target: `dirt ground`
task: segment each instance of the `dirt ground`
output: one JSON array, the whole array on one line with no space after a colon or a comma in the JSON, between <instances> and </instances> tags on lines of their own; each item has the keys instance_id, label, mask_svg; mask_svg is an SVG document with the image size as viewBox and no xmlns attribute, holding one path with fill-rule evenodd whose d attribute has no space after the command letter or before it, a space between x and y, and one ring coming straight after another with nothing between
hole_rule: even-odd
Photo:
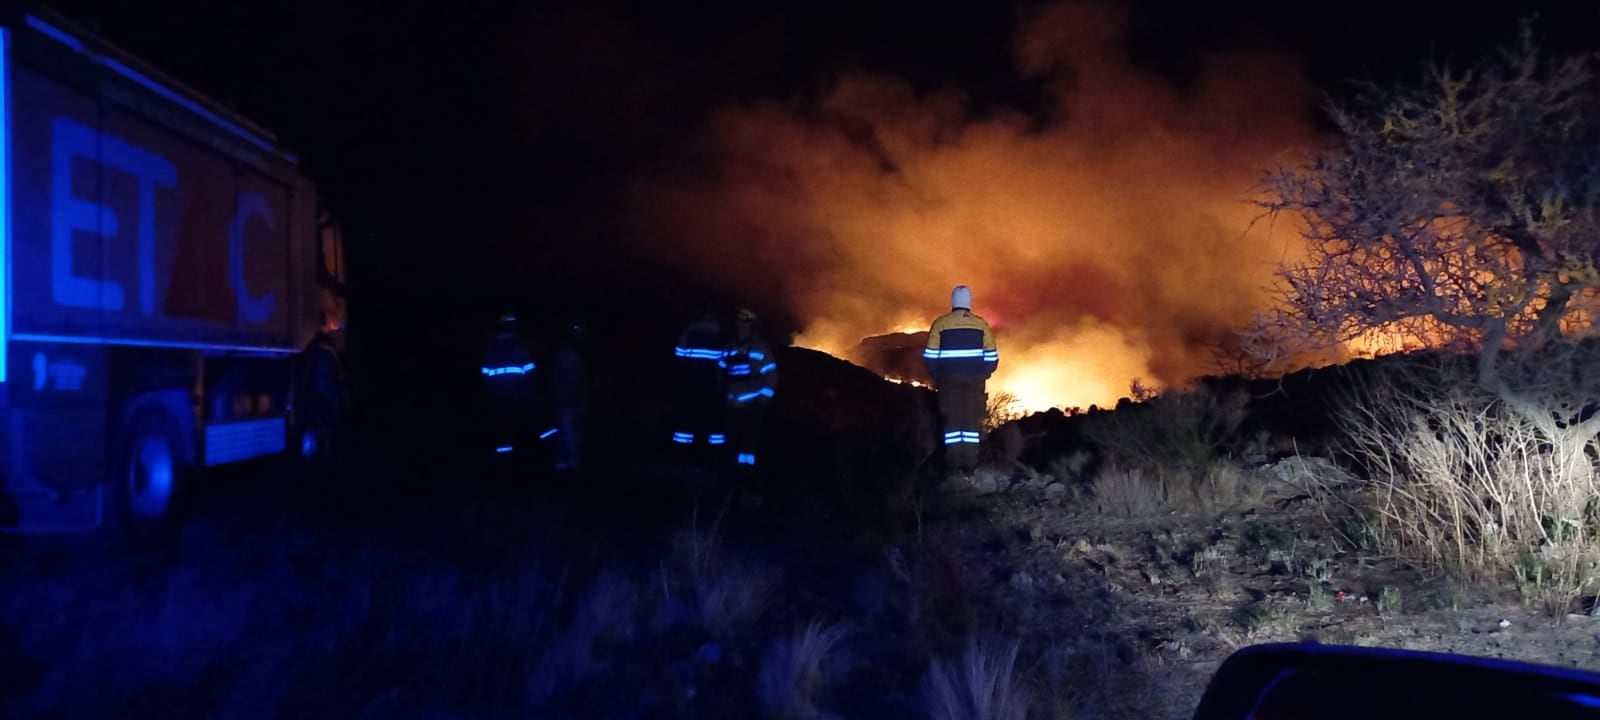
<instances>
[{"instance_id":1,"label":"dirt ground","mask_svg":"<svg viewBox=\"0 0 1600 720\"><path fill-rule=\"evenodd\" d=\"M1251 472L1262 485L1258 496L1233 507L1129 518L1107 515L1086 492L1040 492L1037 483L1018 482L1011 491L975 493L932 522L924 537L943 544L974 588L987 585L1006 626L1030 645L1048 686L1038 694L1064 710L1095 717L1187 718L1192 713L1212 673L1229 654L1244 646L1269 642L1300 641L1438 651L1600 671L1600 619L1581 613L1554 613L1522 606L1512 584L1487 581L1468 585L1362 549L1356 526L1338 497L1313 499L1296 485L1277 481L1275 468L1257 466ZM1348 496L1360 490L1346 481L1335 493ZM1305 467L1326 472L1332 466L1314 461Z\"/></svg>"},{"instance_id":2,"label":"dirt ground","mask_svg":"<svg viewBox=\"0 0 1600 720\"><path fill-rule=\"evenodd\" d=\"M719 528L669 512L629 537L599 519L611 506L536 510L510 503L435 513L425 508L352 530L348 514L218 512L192 526L166 552L91 563L70 555L32 553L7 571L9 590L0 601L0 690L31 717L196 715L279 717L319 708L354 717L483 717L506 711L616 717L691 717L722 713L778 717L774 702L799 702L817 717L943 717L923 709L920 690L930 664L955 659L973 641L1018 642L1016 674L1035 718L1188 718L1216 667L1237 648L1264 642L1309 641L1441 651L1600 670L1600 620L1522 607L1511 585L1463 584L1363 550L1348 519L1257 467L1260 492L1232 507L1130 518L1113 515L1083 487L1046 483L1024 471L1015 487L951 488L910 499L900 532L866 532L843 513L769 507L735 514ZM772 690L774 672L803 661L815 664ZM809 655L797 649L806 637L822 645Z\"/></svg>"},{"instance_id":3,"label":"dirt ground","mask_svg":"<svg viewBox=\"0 0 1600 720\"><path fill-rule=\"evenodd\" d=\"M1239 461L1230 492L1173 510L1137 494L1117 496L1116 474L1054 461L1089 445L1082 436L1047 429L1036 461L939 487L926 394L815 353L786 353L766 504L717 520L692 500L666 451L657 416L625 399L597 405L596 463L585 477L554 494L504 491L466 449L436 442L440 428L400 413L373 428L367 456L355 458L351 486L307 484L288 497L276 476L219 489L169 545L156 551L95 556L0 542L0 717L289 717L676 717L959 718L928 699L937 670L972 667L972 647L999 686L1025 696L1029 712L985 715L1000 718L1187 718L1212 674L1230 652L1251 644L1296 640L1442 651L1600 670L1600 618L1524 606L1510 581L1460 583L1378 552L1352 511L1362 484L1315 456ZM1022 443L1019 431L989 438L996 456ZM972 704L992 709L1003 699L991 694Z\"/></svg>"}]
</instances>

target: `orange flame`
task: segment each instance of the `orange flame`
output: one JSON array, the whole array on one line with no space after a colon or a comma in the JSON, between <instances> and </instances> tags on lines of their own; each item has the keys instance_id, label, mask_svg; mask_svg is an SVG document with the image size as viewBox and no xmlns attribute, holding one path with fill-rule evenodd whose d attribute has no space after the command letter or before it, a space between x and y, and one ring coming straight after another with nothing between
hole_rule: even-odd
<instances>
[{"instance_id":1,"label":"orange flame","mask_svg":"<svg viewBox=\"0 0 1600 720\"><path fill-rule=\"evenodd\" d=\"M664 260L745 296L776 300L806 323L795 343L846 357L866 337L893 332L920 332L944 310L952 285L972 285L977 312L995 324L1003 361L990 390L1010 392L1028 409L1114 403L1137 377L1157 386L1180 383L1210 369L1210 346L1264 306L1272 271L1300 241L1292 231L1272 231L1249 201L1255 183L1280 154L1309 144L1308 93L1292 63L1262 54L1209 57L1183 91L1126 60L1118 12L1094 4L1070 3L1048 7L1023 24L1016 41L1018 74L1054 89L1055 101L1041 113L977 111L955 90L920 95L904 80L861 73L845 74L818 102L766 102L726 109L706 134L716 162L710 173L678 169L636 187L639 229Z\"/></svg>"}]
</instances>

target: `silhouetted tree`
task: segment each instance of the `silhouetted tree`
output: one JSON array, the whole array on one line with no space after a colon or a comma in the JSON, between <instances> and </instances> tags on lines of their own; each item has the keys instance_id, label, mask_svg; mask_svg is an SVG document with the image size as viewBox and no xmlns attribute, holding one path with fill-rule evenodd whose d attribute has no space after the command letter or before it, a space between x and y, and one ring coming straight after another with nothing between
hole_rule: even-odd
<instances>
[{"instance_id":1,"label":"silhouetted tree","mask_svg":"<svg viewBox=\"0 0 1600 720\"><path fill-rule=\"evenodd\" d=\"M1563 429L1576 419L1573 406L1600 398L1580 398L1576 384L1591 353L1580 351L1572 340L1592 330L1600 284L1597 256L1600 245L1600 112L1592 56L1551 57L1542 51L1526 23L1518 42L1462 69L1431 61L1414 83L1390 88L1366 87L1353 103L1329 108L1343 141L1303 164L1268 175L1266 209L1275 217L1300 223L1309 252L1280 272L1280 310L1267 322L1299 346L1322 346L1381 337L1406 344L1460 348L1476 354L1475 384L1519 413ZM1584 430L1591 439L1600 428L1599 416Z\"/></svg>"}]
</instances>

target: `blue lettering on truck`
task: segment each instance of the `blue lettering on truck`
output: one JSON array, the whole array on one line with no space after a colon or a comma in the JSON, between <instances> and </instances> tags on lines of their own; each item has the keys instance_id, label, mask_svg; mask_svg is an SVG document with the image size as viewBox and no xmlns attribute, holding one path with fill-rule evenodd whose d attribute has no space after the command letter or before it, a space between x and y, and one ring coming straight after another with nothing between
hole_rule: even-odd
<instances>
[{"instance_id":1,"label":"blue lettering on truck","mask_svg":"<svg viewBox=\"0 0 1600 720\"><path fill-rule=\"evenodd\" d=\"M266 224L268 228L273 227L271 210L264 196L259 193L248 192L240 195L230 235L230 279L240 314L253 323L262 323L271 315L275 305L274 294L269 292L259 297L252 297L246 285L244 269L245 263L244 242L246 225L253 218Z\"/></svg>"},{"instance_id":2,"label":"blue lettering on truck","mask_svg":"<svg viewBox=\"0 0 1600 720\"><path fill-rule=\"evenodd\" d=\"M72 162L75 157L91 158L138 178L137 228L141 314L150 315L155 311L155 186L171 189L176 183L177 172L171 163L160 156L136 147L65 117L55 117L52 139L52 286L55 302L66 306L117 311L124 309L125 289L114 281L81 277L73 274L73 234L77 231L114 236L118 233L118 216L112 208L76 197L73 192Z\"/></svg>"},{"instance_id":3,"label":"blue lettering on truck","mask_svg":"<svg viewBox=\"0 0 1600 720\"><path fill-rule=\"evenodd\" d=\"M162 156L130 144L65 117L55 117L52 138L52 285L54 301L64 306L119 311L125 307L125 288L113 281L81 277L73 273L73 235L76 231L114 236L118 233L119 216L112 208L76 197L73 191L73 158L89 158L134 176L138 180L137 227L140 311L144 316L156 313L155 189L173 189L177 182L177 169ZM253 324L267 321L276 305L273 291L252 297L245 280L245 236L248 223L253 219L273 228L272 212L267 199L258 192L240 193L229 236L229 276L239 313Z\"/></svg>"},{"instance_id":4,"label":"blue lettering on truck","mask_svg":"<svg viewBox=\"0 0 1600 720\"><path fill-rule=\"evenodd\" d=\"M287 182L119 105L102 103L28 67L12 65L11 156L13 338L19 340L127 343L166 346L258 348L292 352L295 346L291 284L296 279L292 243L298 207Z\"/></svg>"}]
</instances>

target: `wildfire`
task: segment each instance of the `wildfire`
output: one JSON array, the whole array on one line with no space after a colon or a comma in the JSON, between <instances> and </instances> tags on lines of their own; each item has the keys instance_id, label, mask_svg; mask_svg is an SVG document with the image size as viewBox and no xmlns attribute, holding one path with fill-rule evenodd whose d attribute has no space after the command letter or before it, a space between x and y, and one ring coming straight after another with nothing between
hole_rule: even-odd
<instances>
[{"instance_id":1,"label":"wildfire","mask_svg":"<svg viewBox=\"0 0 1600 720\"><path fill-rule=\"evenodd\" d=\"M1081 407L1112 404L1127 394L1130 382L1136 378L1150 378L1153 374L1144 359L1145 350L1130 343L1124 333L1104 326L1084 326L1062 333L1059 338L1030 342L1024 336L1014 349L1002 351L1002 364L993 381L994 388L1013 395L1022 408L1030 412L1045 410L1054 407Z\"/></svg>"},{"instance_id":2,"label":"wildfire","mask_svg":"<svg viewBox=\"0 0 1600 720\"><path fill-rule=\"evenodd\" d=\"M1034 412L1058 408L1113 404L1127 393L1131 379L1150 377L1152 371L1142 362L1143 350L1128 343L1124 334L1109 327L1086 324L1063 331L1055 338L1036 338L1024 333L1012 337L1003 327L996 331L1002 358L999 369L989 386L991 394L1005 393L1012 396L1014 411ZM857 360L854 343L831 345L810 343L804 335L796 344L847 359ZM925 383L888 374L885 378L892 382L922 387Z\"/></svg>"},{"instance_id":3,"label":"wildfire","mask_svg":"<svg viewBox=\"0 0 1600 720\"><path fill-rule=\"evenodd\" d=\"M971 285L977 312L995 325L1002 363L989 391L1012 393L1025 409L1116 403L1136 377L1155 386L1177 384L1211 369L1211 342L1243 324L1267 302L1263 290L1276 264L1295 254L1296 234L1261 223L1248 195L1263 171L1286 151L1309 144L1308 95L1292 65L1267 56L1213 56L1181 93L1164 78L1127 62L1117 12L1085 2L1048 7L1024 23L1015 39L1018 75L1054 88L1056 105L1043 114L970 109L957 89L923 95L896 78L856 73L841 75L823 98L733 106L717 116L706 134L715 172L675 169L638 185L635 212L645 250L732 293L769 299L805 322L796 344L851 359L864 337L924 331L945 310L952 285Z\"/></svg>"}]
</instances>

